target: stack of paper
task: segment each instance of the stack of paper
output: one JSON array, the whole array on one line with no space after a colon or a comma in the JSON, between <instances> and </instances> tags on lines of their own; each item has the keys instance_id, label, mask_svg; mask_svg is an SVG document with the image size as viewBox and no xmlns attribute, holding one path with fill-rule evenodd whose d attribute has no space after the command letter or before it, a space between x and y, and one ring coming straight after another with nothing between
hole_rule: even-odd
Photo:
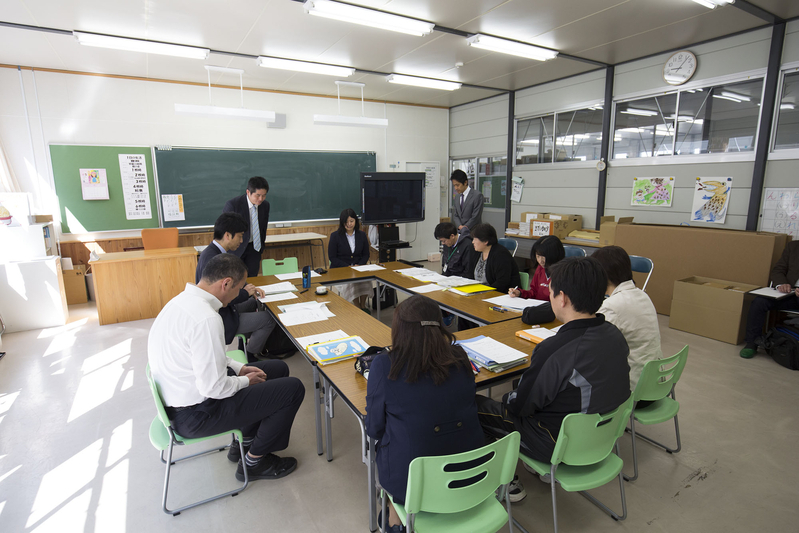
<instances>
[{"instance_id":1,"label":"stack of paper","mask_svg":"<svg viewBox=\"0 0 799 533\"><path fill-rule=\"evenodd\" d=\"M298 272L278 274L274 276L282 281L294 279L302 279L302 272L298 271ZM318 277L321 275L316 272L312 270L310 274L312 278L314 277Z\"/></svg>"},{"instance_id":2,"label":"stack of paper","mask_svg":"<svg viewBox=\"0 0 799 533\"><path fill-rule=\"evenodd\" d=\"M476 284L475 283L475 280L458 276L449 276L444 279L436 282L443 287L450 288Z\"/></svg>"},{"instance_id":3,"label":"stack of paper","mask_svg":"<svg viewBox=\"0 0 799 533\"><path fill-rule=\"evenodd\" d=\"M444 288L439 285L435 284L428 284L409 288L408 290L418 293L427 293L431 292L444 290Z\"/></svg>"},{"instance_id":4,"label":"stack of paper","mask_svg":"<svg viewBox=\"0 0 799 533\"><path fill-rule=\"evenodd\" d=\"M352 269L360 272L373 271L383 270L386 268L385 267L377 265L378 264L366 264L368 265L353 266Z\"/></svg>"},{"instance_id":5,"label":"stack of paper","mask_svg":"<svg viewBox=\"0 0 799 533\"><path fill-rule=\"evenodd\" d=\"M292 299L296 299L298 298L296 294L292 292L287 292L283 293L279 293L267 295L259 299L261 302L265 303L285 300Z\"/></svg>"},{"instance_id":6,"label":"stack of paper","mask_svg":"<svg viewBox=\"0 0 799 533\"><path fill-rule=\"evenodd\" d=\"M503 295L483 300L488 303L502 307L509 310L521 311L529 307L533 307L541 305L547 302L542 300L530 299L525 299L518 297L512 297L509 295Z\"/></svg>"},{"instance_id":7,"label":"stack of paper","mask_svg":"<svg viewBox=\"0 0 799 533\"><path fill-rule=\"evenodd\" d=\"M410 277L416 277L414 276L432 274L435 272L425 268L416 267L409 268L396 270L394 271Z\"/></svg>"},{"instance_id":8,"label":"stack of paper","mask_svg":"<svg viewBox=\"0 0 799 533\"><path fill-rule=\"evenodd\" d=\"M775 299L781 299L790 296L794 292L783 293L779 291L775 288L769 287L764 287L756 290L749 291L749 295L750 294L757 296L763 296Z\"/></svg>"},{"instance_id":9,"label":"stack of paper","mask_svg":"<svg viewBox=\"0 0 799 533\"><path fill-rule=\"evenodd\" d=\"M363 353L370 347L360 336L352 336L309 345L306 351L321 364L325 365L354 357Z\"/></svg>"},{"instance_id":10,"label":"stack of paper","mask_svg":"<svg viewBox=\"0 0 799 533\"><path fill-rule=\"evenodd\" d=\"M296 342L306 350L310 345L348 337L347 333L342 330L336 330L334 331L295 338Z\"/></svg>"},{"instance_id":11,"label":"stack of paper","mask_svg":"<svg viewBox=\"0 0 799 533\"><path fill-rule=\"evenodd\" d=\"M327 309L325 302L306 302L297 304L283 305L277 307L283 313L277 316L285 326L293 326L326 320L335 315Z\"/></svg>"},{"instance_id":12,"label":"stack of paper","mask_svg":"<svg viewBox=\"0 0 799 533\"><path fill-rule=\"evenodd\" d=\"M265 294L273 294L286 292L297 291L297 288L291 283L287 281L282 282L258 287L263 290Z\"/></svg>"},{"instance_id":13,"label":"stack of paper","mask_svg":"<svg viewBox=\"0 0 799 533\"><path fill-rule=\"evenodd\" d=\"M522 352L512 348L491 338L484 336L480 336L472 339L458 341L458 345L462 346L471 360L478 365L493 372L500 372L526 363L528 357Z\"/></svg>"}]
</instances>

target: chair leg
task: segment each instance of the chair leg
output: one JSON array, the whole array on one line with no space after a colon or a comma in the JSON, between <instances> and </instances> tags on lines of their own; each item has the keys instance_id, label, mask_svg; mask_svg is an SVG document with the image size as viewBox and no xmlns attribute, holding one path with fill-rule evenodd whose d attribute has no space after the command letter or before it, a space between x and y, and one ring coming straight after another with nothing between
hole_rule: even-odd
<instances>
[{"instance_id":1,"label":"chair leg","mask_svg":"<svg viewBox=\"0 0 799 533\"><path fill-rule=\"evenodd\" d=\"M580 494L581 494L614 519L614 520L619 521L625 520L627 516L626 499L624 489L624 475L620 472L618 477L620 486L620 492L622 507L622 515L619 515L612 510L603 503L585 491L581 491ZM615 453L619 455L619 447L618 442L615 445Z\"/></svg>"},{"instance_id":2,"label":"chair leg","mask_svg":"<svg viewBox=\"0 0 799 533\"><path fill-rule=\"evenodd\" d=\"M554 533L558 533L557 505L556 500L556 482L555 473L556 469L555 465L551 465L550 478L551 492L553 513L554 529Z\"/></svg>"},{"instance_id":3,"label":"chair leg","mask_svg":"<svg viewBox=\"0 0 799 533\"><path fill-rule=\"evenodd\" d=\"M512 516L511 503L509 497L509 484L500 486L500 493L504 498L508 515L508 523L509 533L513 533L513 527L514 523L516 523ZM525 533L529 533L520 526L518 527Z\"/></svg>"},{"instance_id":4,"label":"chair leg","mask_svg":"<svg viewBox=\"0 0 799 533\"><path fill-rule=\"evenodd\" d=\"M634 468L634 475L630 477L622 473L623 477L626 481L635 481L638 477L637 451L635 425L634 414L631 414L630 421L630 430L632 443L632 447Z\"/></svg>"},{"instance_id":5,"label":"chair leg","mask_svg":"<svg viewBox=\"0 0 799 533\"><path fill-rule=\"evenodd\" d=\"M381 490L381 512L382 518L380 526L382 533L386 533L388 520L387 519L388 515L387 498L385 490Z\"/></svg>"}]
</instances>

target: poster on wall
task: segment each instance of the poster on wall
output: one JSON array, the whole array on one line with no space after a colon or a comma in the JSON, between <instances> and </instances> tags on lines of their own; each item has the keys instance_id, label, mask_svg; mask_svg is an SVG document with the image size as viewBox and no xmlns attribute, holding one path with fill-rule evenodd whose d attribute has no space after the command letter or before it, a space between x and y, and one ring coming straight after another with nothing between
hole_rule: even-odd
<instances>
[{"instance_id":1,"label":"poster on wall","mask_svg":"<svg viewBox=\"0 0 799 533\"><path fill-rule=\"evenodd\" d=\"M127 220L152 219L145 157L143 154L118 154L124 201Z\"/></svg>"},{"instance_id":2,"label":"poster on wall","mask_svg":"<svg viewBox=\"0 0 799 533\"><path fill-rule=\"evenodd\" d=\"M183 198L183 194L162 194L162 204L164 221L185 221L185 216Z\"/></svg>"},{"instance_id":3,"label":"poster on wall","mask_svg":"<svg viewBox=\"0 0 799 533\"><path fill-rule=\"evenodd\" d=\"M636 206L654 206L671 207L672 203L675 177L655 177L657 178L646 177L642 178L634 177L632 187L631 205Z\"/></svg>"},{"instance_id":4,"label":"poster on wall","mask_svg":"<svg viewBox=\"0 0 799 533\"><path fill-rule=\"evenodd\" d=\"M519 177L512 177L512 184L511 201L517 203L521 201L524 186L524 182L523 178Z\"/></svg>"},{"instance_id":5,"label":"poster on wall","mask_svg":"<svg viewBox=\"0 0 799 533\"><path fill-rule=\"evenodd\" d=\"M790 234L794 240L799 239L799 188L766 188L763 207L761 227L761 231Z\"/></svg>"},{"instance_id":6,"label":"poster on wall","mask_svg":"<svg viewBox=\"0 0 799 533\"><path fill-rule=\"evenodd\" d=\"M98 169L79 169L79 173L81 185L82 197L83 200L109 200L108 186L106 174L106 169Z\"/></svg>"},{"instance_id":7,"label":"poster on wall","mask_svg":"<svg viewBox=\"0 0 799 533\"><path fill-rule=\"evenodd\" d=\"M725 222L730 196L733 177L727 177L717 178L715 177L697 177L695 183L695 187L692 211L691 221L698 221L722 224Z\"/></svg>"},{"instance_id":8,"label":"poster on wall","mask_svg":"<svg viewBox=\"0 0 799 533\"><path fill-rule=\"evenodd\" d=\"M485 181L482 185L482 192L484 199L484 203L490 204L492 201L492 185L491 181Z\"/></svg>"}]
</instances>

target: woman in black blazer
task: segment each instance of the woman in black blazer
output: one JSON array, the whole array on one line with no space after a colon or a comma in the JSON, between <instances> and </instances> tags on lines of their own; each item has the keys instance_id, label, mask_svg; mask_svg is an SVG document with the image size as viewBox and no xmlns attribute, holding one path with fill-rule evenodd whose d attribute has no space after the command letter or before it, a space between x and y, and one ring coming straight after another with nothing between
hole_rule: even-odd
<instances>
[{"instance_id":1,"label":"woman in black blazer","mask_svg":"<svg viewBox=\"0 0 799 533\"><path fill-rule=\"evenodd\" d=\"M506 293L512 288L518 288L521 282L518 267L510 252L504 247L498 244L497 232L490 224L478 224L472 232L474 250L479 253L474 270L474 279L494 288L499 292Z\"/></svg>"},{"instance_id":2,"label":"woman in black blazer","mask_svg":"<svg viewBox=\"0 0 799 533\"><path fill-rule=\"evenodd\" d=\"M422 295L414 295L397 306L392 318L392 350L377 355L371 363L367 389L367 406L366 429L368 435L378 440L376 460L381 486L399 503L404 503L410 462L417 457L453 454L478 448L486 444L477 415L474 375L466 354L462 348L453 344L454 336L442 326L442 313L434 301ZM390 523L399 524L399 519L391 505Z\"/></svg>"},{"instance_id":3,"label":"woman in black blazer","mask_svg":"<svg viewBox=\"0 0 799 533\"><path fill-rule=\"evenodd\" d=\"M370 255L368 238L364 232L360 230L360 226L357 215L353 209L349 208L342 211L338 230L330 235L328 249L328 255L331 268L364 265L368 263ZM356 304L367 312L366 299L372 292L371 282L349 283L338 290L341 297Z\"/></svg>"}]
</instances>

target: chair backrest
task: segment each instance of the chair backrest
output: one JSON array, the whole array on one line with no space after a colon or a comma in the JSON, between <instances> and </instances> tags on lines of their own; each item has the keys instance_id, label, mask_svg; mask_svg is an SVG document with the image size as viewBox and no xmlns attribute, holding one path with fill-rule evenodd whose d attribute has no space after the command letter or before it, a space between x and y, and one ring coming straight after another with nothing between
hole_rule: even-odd
<instances>
[{"instance_id":1,"label":"chair backrest","mask_svg":"<svg viewBox=\"0 0 799 533\"><path fill-rule=\"evenodd\" d=\"M635 401L643 400L648 401L660 400L669 394L680 378L686 363L689 349L688 344L682 349L671 357L650 361L645 364L634 392Z\"/></svg>"},{"instance_id":2,"label":"chair backrest","mask_svg":"<svg viewBox=\"0 0 799 533\"><path fill-rule=\"evenodd\" d=\"M170 248L174 248L178 247L178 228L150 228L141 230L141 235L144 249L148 250Z\"/></svg>"},{"instance_id":3,"label":"chair backrest","mask_svg":"<svg viewBox=\"0 0 799 533\"><path fill-rule=\"evenodd\" d=\"M632 410L633 402L633 394L615 410L605 415L576 413L565 416L551 460L553 464L563 463L575 466L581 466L594 464L603 460L611 453L617 440L623 433Z\"/></svg>"},{"instance_id":4,"label":"chair backrest","mask_svg":"<svg viewBox=\"0 0 799 533\"><path fill-rule=\"evenodd\" d=\"M297 257L289 257L282 260L281 262L273 259L264 259L262 262L262 274L265 276L278 274L293 273L299 270Z\"/></svg>"},{"instance_id":5,"label":"chair backrest","mask_svg":"<svg viewBox=\"0 0 799 533\"><path fill-rule=\"evenodd\" d=\"M633 272L648 273L647 277L642 288L645 292L649 279L651 278L653 269L653 261L650 259L642 256L630 255L631 266Z\"/></svg>"},{"instance_id":6,"label":"chair backrest","mask_svg":"<svg viewBox=\"0 0 799 533\"><path fill-rule=\"evenodd\" d=\"M415 514L423 511L434 513L455 513L469 509L492 497L499 486L508 483L513 479L519 452L520 436L519 432L512 432L504 438L478 449L458 454L433 457L418 457L410 463L405 505L406 513ZM488 457L482 464L461 470L447 472L449 465L458 465L462 468L464 463ZM452 482L461 481L468 486L451 487Z\"/></svg>"},{"instance_id":7,"label":"chair backrest","mask_svg":"<svg viewBox=\"0 0 799 533\"><path fill-rule=\"evenodd\" d=\"M564 247L565 257L586 257L586 253L584 249L576 246L565 245Z\"/></svg>"},{"instance_id":8,"label":"chair backrest","mask_svg":"<svg viewBox=\"0 0 799 533\"><path fill-rule=\"evenodd\" d=\"M499 238L498 243L510 251L512 256L515 256L516 251L518 247L518 242L511 238Z\"/></svg>"},{"instance_id":9,"label":"chair backrest","mask_svg":"<svg viewBox=\"0 0 799 533\"><path fill-rule=\"evenodd\" d=\"M157 410L157 416L163 424L165 428L169 428L171 424L166 412L157 383L154 380L152 376L149 364L146 365L146 375Z\"/></svg>"},{"instance_id":10,"label":"chair backrest","mask_svg":"<svg viewBox=\"0 0 799 533\"><path fill-rule=\"evenodd\" d=\"M530 278L529 273L525 272L520 272L519 275L520 275L521 285L520 289L529 290L530 288Z\"/></svg>"}]
</instances>

